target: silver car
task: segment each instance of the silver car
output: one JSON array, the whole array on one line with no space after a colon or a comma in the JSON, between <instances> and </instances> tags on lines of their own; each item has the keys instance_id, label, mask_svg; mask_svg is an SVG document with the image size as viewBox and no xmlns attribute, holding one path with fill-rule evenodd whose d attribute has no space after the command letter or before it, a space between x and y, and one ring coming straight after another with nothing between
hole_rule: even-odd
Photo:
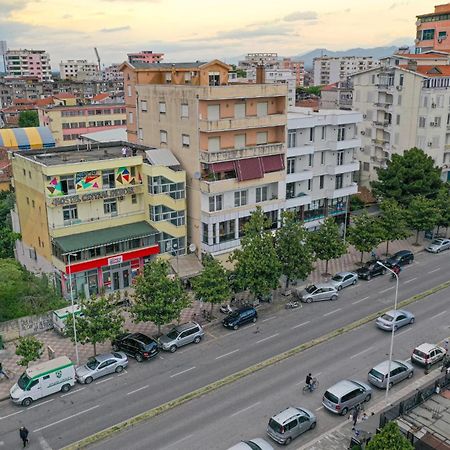
<instances>
[{"instance_id":1,"label":"silver car","mask_svg":"<svg viewBox=\"0 0 450 450\"><path fill-rule=\"evenodd\" d=\"M335 274L330 281L331 286L332 285L339 291L343 288L344 288L351 285L355 285L358 281L358 276L356 273L352 272L340 272L336 274Z\"/></svg>"},{"instance_id":2,"label":"silver car","mask_svg":"<svg viewBox=\"0 0 450 450\"><path fill-rule=\"evenodd\" d=\"M317 301L331 300L332 301L337 300L338 296L338 292L336 288L331 284L322 284L310 285L302 290L297 290L296 293L297 297L303 302L309 303Z\"/></svg>"},{"instance_id":3,"label":"silver car","mask_svg":"<svg viewBox=\"0 0 450 450\"><path fill-rule=\"evenodd\" d=\"M429 252L436 253L438 253L442 251L450 249L450 239L441 238L437 238L432 241L425 249Z\"/></svg>"},{"instance_id":4,"label":"silver car","mask_svg":"<svg viewBox=\"0 0 450 450\"><path fill-rule=\"evenodd\" d=\"M371 401L372 393L372 388L365 383L355 380L343 380L328 388L323 397L322 404L326 409L335 414L346 415L350 409L365 402Z\"/></svg>"},{"instance_id":5,"label":"silver car","mask_svg":"<svg viewBox=\"0 0 450 450\"><path fill-rule=\"evenodd\" d=\"M161 348L167 351L174 352L180 347L192 343L198 344L204 336L204 332L202 328L199 324L195 322L191 322L174 327L170 332L164 335L159 338L158 342Z\"/></svg>"},{"instance_id":6,"label":"silver car","mask_svg":"<svg viewBox=\"0 0 450 450\"><path fill-rule=\"evenodd\" d=\"M415 317L411 312L404 310L391 310L376 319L376 323L377 327L383 330L391 331L393 326L395 331L396 330L401 327L415 322Z\"/></svg>"},{"instance_id":7,"label":"silver car","mask_svg":"<svg viewBox=\"0 0 450 450\"><path fill-rule=\"evenodd\" d=\"M397 361L395 360L391 362L389 384L390 389L395 384L405 379L408 379L412 377L414 373L414 367L408 362ZM372 384L380 388L386 389L387 385L389 366L389 360L386 360L370 370L368 374L368 381Z\"/></svg>"},{"instance_id":8,"label":"silver car","mask_svg":"<svg viewBox=\"0 0 450 450\"><path fill-rule=\"evenodd\" d=\"M128 365L128 359L124 352L114 352L110 353L102 354L89 358L86 364L76 368L76 378L79 383L89 384L94 380L108 374L122 372Z\"/></svg>"},{"instance_id":9,"label":"silver car","mask_svg":"<svg viewBox=\"0 0 450 450\"><path fill-rule=\"evenodd\" d=\"M229 448L228 450L274 450L274 449L268 442L263 439L259 438L256 438L248 440L239 442L239 443Z\"/></svg>"}]
</instances>

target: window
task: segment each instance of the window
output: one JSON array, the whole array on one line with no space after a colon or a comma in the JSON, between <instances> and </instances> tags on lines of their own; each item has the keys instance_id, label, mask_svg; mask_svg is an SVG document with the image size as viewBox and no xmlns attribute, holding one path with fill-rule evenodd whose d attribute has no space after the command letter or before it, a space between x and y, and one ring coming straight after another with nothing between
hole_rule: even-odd
<instances>
[{"instance_id":1,"label":"window","mask_svg":"<svg viewBox=\"0 0 450 450\"><path fill-rule=\"evenodd\" d=\"M296 131L294 130L288 130L288 145L287 143L288 148L292 148L296 147Z\"/></svg>"},{"instance_id":2,"label":"window","mask_svg":"<svg viewBox=\"0 0 450 450\"><path fill-rule=\"evenodd\" d=\"M323 150L321 153L321 165L324 165L325 163L325 153Z\"/></svg>"},{"instance_id":3,"label":"window","mask_svg":"<svg viewBox=\"0 0 450 450\"><path fill-rule=\"evenodd\" d=\"M129 112L128 117L128 122L129 124L133 124L133 113L131 112Z\"/></svg>"},{"instance_id":4,"label":"window","mask_svg":"<svg viewBox=\"0 0 450 450\"><path fill-rule=\"evenodd\" d=\"M398 105L400 106L402 101L402 96L400 95L398 95L397 104Z\"/></svg>"},{"instance_id":5,"label":"window","mask_svg":"<svg viewBox=\"0 0 450 450\"><path fill-rule=\"evenodd\" d=\"M143 130L144 129L140 128L138 130L138 138L142 140L143 138Z\"/></svg>"},{"instance_id":6,"label":"window","mask_svg":"<svg viewBox=\"0 0 450 450\"><path fill-rule=\"evenodd\" d=\"M262 145L267 144L268 140L268 133L266 132L257 132L257 145Z\"/></svg>"},{"instance_id":7,"label":"window","mask_svg":"<svg viewBox=\"0 0 450 450\"><path fill-rule=\"evenodd\" d=\"M438 116L434 118L434 126L436 127L440 127L441 125L441 116Z\"/></svg>"},{"instance_id":8,"label":"window","mask_svg":"<svg viewBox=\"0 0 450 450\"><path fill-rule=\"evenodd\" d=\"M188 104L181 104L181 118L188 118L189 116L189 108Z\"/></svg>"},{"instance_id":9,"label":"window","mask_svg":"<svg viewBox=\"0 0 450 450\"><path fill-rule=\"evenodd\" d=\"M132 95L132 86L130 85L127 86L128 93L128 97L131 97Z\"/></svg>"},{"instance_id":10,"label":"window","mask_svg":"<svg viewBox=\"0 0 450 450\"><path fill-rule=\"evenodd\" d=\"M343 186L343 175L341 174L337 175L336 174L335 185L335 189L341 189Z\"/></svg>"},{"instance_id":11,"label":"window","mask_svg":"<svg viewBox=\"0 0 450 450\"><path fill-rule=\"evenodd\" d=\"M321 175L319 179L319 189L323 189L324 187L324 177L325 179L324 175Z\"/></svg>"},{"instance_id":12,"label":"window","mask_svg":"<svg viewBox=\"0 0 450 450\"><path fill-rule=\"evenodd\" d=\"M427 30L422 30L422 40L433 40L435 35L435 29L425 29Z\"/></svg>"},{"instance_id":13,"label":"window","mask_svg":"<svg viewBox=\"0 0 450 450\"><path fill-rule=\"evenodd\" d=\"M167 144L167 131L163 130L160 130L160 142L163 143Z\"/></svg>"},{"instance_id":14,"label":"window","mask_svg":"<svg viewBox=\"0 0 450 450\"><path fill-rule=\"evenodd\" d=\"M262 186L264 187L260 187L256 188L256 203L262 202L263 201L267 201L268 197L268 187L266 186Z\"/></svg>"},{"instance_id":15,"label":"window","mask_svg":"<svg viewBox=\"0 0 450 450\"><path fill-rule=\"evenodd\" d=\"M308 179L308 191L311 191L313 186L312 179Z\"/></svg>"},{"instance_id":16,"label":"window","mask_svg":"<svg viewBox=\"0 0 450 450\"><path fill-rule=\"evenodd\" d=\"M185 224L185 215L184 211L176 211L166 206L162 205L155 206L149 206L150 220L157 222L162 221L168 221L176 226L181 226Z\"/></svg>"},{"instance_id":17,"label":"window","mask_svg":"<svg viewBox=\"0 0 450 450\"><path fill-rule=\"evenodd\" d=\"M132 204L137 204L137 194L132 194L131 196L131 200Z\"/></svg>"},{"instance_id":18,"label":"window","mask_svg":"<svg viewBox=\"0 0 450 450\"><path fill-rule=\"evenodd\" d=\"M26 197L26 201L28 205L30 204L29 197Z\"/></svg>"},{"instance_id":19,"label":"window","mask_svg":"<svg viewBox=\"0 0 450 450\"><path fill-rule=\"evenodd\" d=\"M63 207L63 217L64 221L68 221L76 219L78 219L77 205L69 205Z\"/></svg>"},{"instance_id":20,"label":"window","mask_svg":"<svg viewBox=\"0 0 450 450\"><path fill-rule=\"evenodd\" d=\"M202 243L208 244L208 224L202 222Z\"/></svg>"},{"instance_id":21,"label":"window","mask_svg":"<svg viewBox=\"0 0 450 450\"><path fill-rule=\"evenodd\" d=\"M102 176L102 180L103 188L115 188L115 174L113 170L109 170L111 171L103 171Z\"/></svg>"},{"instance_id":22,"label":"window","mask_svg":"<svg viewBox=\"0 0 450 450\"><path fill-rule=\"evenodd\" d=\"M400 74L399 79L399 85L402 86L404 85L404 74Z\"/></svg>"},{"instance_id":23,"label":"window","mask_svg":"<svg viewBox=\"0 0 450 450\"><path fill-rule=\"evenodd\" d=\"M313 154L309 154L308 163L309 167L312 167L314 162L314 156Z\"/></svg>"},{"instance_id":24,"label":"window","mask_svg":"<svg viewBox=\"0 0 450 450\"><path fill-rule=\"evenodd\" d=\"M344 156L344 152L342 151L338 152L337 152L336 156L337 156L336 163L339 167L339 165L343 165Z\"/></svg>"},{"instance_id":25,"label":"window","mask_svg":"<svg viewBox=\"0 0 450 450\"><path fill-rule=\"evenodd\" d=\"M419 128L425 128L426 120L426 118L424 117L419 117Z\"/></svg>"},{"instance_id":26,"label":"window","mask_svg":"<svg viewBox=\"0 0 450 450\"><path fill-rule=\"evenodd\" d=\"M218 211L222 210L223 206L223 196L221 193L220 195L210 196L209 199L209 211L212 212Z\"/></svg>"},{"instance_id":27,"label":"window","mask_svg":"<svg viewBox=\"0 0 450 450\"><path fill-rule=\"evenodd\" d=\"M182 147L185 148L189 148L190 146L190 136L186 134L182 134Z\"/></svg>"},{"instance_id":28,"label":"window","mask_svg":"<svg viewBox=\"0 0 450 450\"><path fill-rule=\"evenodd\" d=\"M310 128L309 133L309 141L312 142L314 141L314 128Z\"/></svg>"},{"instance_id":29,"label":"window","mask_svg":"<svg viewBox=\"0 0 450 450\"><path fill-rule=\"evenodd\" d=\"M293 157L289 158L287 158L287 174L290 174L295 173L295 158Z\"/></svg>"},{"instance_id":30,"label":"window","mask_svg":"<svg viewBox=\"0 0 450 450\"><path fill-rule=\"evenodd\" d=\"M246 135L244 134L238 134L234 136L235 145L234 143L236 149L240 149L245 148L246 142Z\"/></svg>"},{"instance_id":31,"label":"window","mask_svg":"<svg viewBox=\"0 0 450 450\"><path fill-rule=\"evenodd\" d=\"M287 183L286 186L286 199L295 198L295 183Z\"/></svg>"},{"instance_id":32,"label":"window","mask_svg":"<svg viewBox=\"0 0 450 450\"><path fill-rule=\"evenodd\" d=\"M159 102L159 110L160 114L166 114L166 103L164 102Z\"/></svg>"},{"instance_id":33,"label":"window","mask_svg":"<svg viewBox=\"0 0 450 450\"><path fill-rule=\"evenodd\" d=\"M396 117L396 125L400 125L400 115L397 114Z\"/></svg>"},{"instance_id":34,"label":"window","mask_svg":"<svg viewBox=\"0 0 450 450\"><path fill-rule=\"evenodd\" d=\"M148 111L147 108L147 100L141 100L141 110L142 112L146 112Z\"/></svg>"},{"instance_id":35,"label":"window","mask_svg":"<svg viewBox=\"0 0 450 450\"><path fill-rule=\"evenodd\" d=\"M73 174L72 176L64 176L60 177L61 191L62 191L64 195L73 194L76 192L74 178Z\"/></svg>"},{"instance_id":36,"label":"window","mask_svg":"<svg viewBox=\"0 0 450 450\"><path fill-rule=\"evenodd\" d=\"M327 127L323 126L321 128L321 139L324 140L326 139L326 128Z\"/></svg>"},{"instance_id":37,"label":"window","mask_svg":"<svg viewBox=\"0 0 450 450\"><path fill-rule=\"evenodd\" d=\"M247 197L248 191L246 190L242 190L244 191L236 191L234 194L234 203L235 207L239 207L242 206L247 205Z\"/></svg>"},{"instance_id":38,"label":"window","mask_svg":"<svg viewBox=\"0 0 450 450\"><path fill-rule=\"evenodd\" d=\"M268 103L266 102L259 102L261 103L257 103L257 117L262 117L267 116L268 112Z\"/></svg>"},{"instance_id":39,"label":"window","mask_svg":"<svg viewBox=\"0 0 450 450\"><path fill-rule=\"evenodd\" d=\"M34 209L35 205L35 200L32 200L32 206Z\"/></svg>"},{"instance_id":40,"label":"window","mask_svg":"<svg viewBox=\"0 0 450 450\"><path fill-rule=\"evenodd\" d=\"M115 199L105 199L104 202L104 213L107 214L112 214L117 213L117 200Z\"/></svg>"},{"instance_id":41,"label":"window","mask_svg":"<svg viewBox=\"0 0 450 450\"><path fill-rule=\"evenodd\" d=\"M223 242L233 240L235 239L235 229L236 219L226 221L218 223L219 229L219 242Z\"/></svg>"},{"instance_id":42,"label":"window","mask_svg":"<svg viewBox=\"0 0 450 450\"><path fill-rule=\"evenodd\" d=\"M340 125L338 128L338 135L337 140L340 141L344 141L345 139L345 125Z\"/></svg>"},{"instance_id":43,"label":"window","mask_svg":"<svg viewBox=\"0 0 450 450\"><path fill-rule=\"evenodd\" d=\"M220 73L218 72L209 72L209 86L219 86L220 84Z\"/></svg>"}]
</instances>

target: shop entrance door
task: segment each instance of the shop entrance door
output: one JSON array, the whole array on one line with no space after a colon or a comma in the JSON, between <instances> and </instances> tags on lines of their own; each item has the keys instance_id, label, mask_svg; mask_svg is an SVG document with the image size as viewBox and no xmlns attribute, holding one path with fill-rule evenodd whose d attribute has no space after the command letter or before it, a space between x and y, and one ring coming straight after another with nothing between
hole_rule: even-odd
<instances>
[{"instance_id":1,"label":"shop entrance door","mask_svg":"<svg viewBox=\"0 0 450 450\"><path fill-rule=\"evenodd\" d=\"M121 289L120 282L121 281L120 270L118 270L112 272L112 290L116 290Z\"/></svg>"}]
</instances>

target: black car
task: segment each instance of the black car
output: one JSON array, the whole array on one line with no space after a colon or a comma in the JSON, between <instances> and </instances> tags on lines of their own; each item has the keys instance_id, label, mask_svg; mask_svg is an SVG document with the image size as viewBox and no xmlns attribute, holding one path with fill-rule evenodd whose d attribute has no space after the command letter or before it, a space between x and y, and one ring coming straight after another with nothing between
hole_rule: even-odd
<instances>
[{"instance_id":1,"label":"black car","mask_svg":"<svg viewBox=\"0 0 450 450\"><path fill-rule=\"evenodd\" d=\"M374 276L383 275L386 273L386 268L385 268L376 262L379 260L372 260L367 262L364 266L356 270L356 272L358 276L358 278L362 279L369 280Z\"/></svg>"},{"instance_id":2,"label":"black car","mask_svg":"<svg viewBox=\"0 0 450 450\"><path fill-rule=\"evenodd\" d=\"M414 255L411 251L407 250L402 250L397 252L389 258L385 260L385 265L390 268L391 268L396 265L402 266L407 264L411 264L414 260Z\"/></svg>"},{"instance_id":3,"label":"black car","mask_svg":"<svg viewBox=\"0 0 450 450\"><path fill-rule=\"evenodd\" d=\"M141 362L145 359L149 359L155 357L160 351L157 341L141 333L129 333L118 336L112 343L113 351L122 351L130 356L134 357L136 361Z\"/></svg>"},{"instance_id":4,"label":"black car","mask_svg":"<svg viewBox=\"0 0 450 450\"><path fill-rule=\"evenodd\" d=\"M253 307L243 307L229 314L222 322L224 327L233 329L237 330L240 326L249 322L256 322L257 318L257 310Z\"/></svg>"}]
</instances>

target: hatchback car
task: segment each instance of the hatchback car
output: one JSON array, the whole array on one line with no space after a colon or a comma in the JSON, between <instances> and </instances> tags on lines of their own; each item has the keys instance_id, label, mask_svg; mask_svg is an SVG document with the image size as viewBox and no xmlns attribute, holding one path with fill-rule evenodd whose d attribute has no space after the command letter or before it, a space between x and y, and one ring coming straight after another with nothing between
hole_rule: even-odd
<instances>
[{"instance_id":1,"label":"hatchback car","mask_svg":"<svg viewBox=\"0 0 450 450\"><path fill-rule=\"evenodd\" d=\"M336 274L335 274L330 281L331 286L332 285L339 291L343 288L351 285L355 285L356 284L358 280L358 276L356 273L352 272L340 272Z\"/></svg>"},{"instance_id":2,"label":"hatchback car","mask_svg":"<svg viewBox=\"0 0 450 450\"><path fill-rule=\"evenodd\" d=\"M310 411L304 408L293 407L289 407L274 416L268 421L267 434L275 441L280 444L287 445L294 439L306 431L314 429L316 425L316 416Z\"/></svg>"},{"instance_id":3,"label":"hatchback car","mask_svg":"<svg viewBox=\"0 0 450 450\"><path fill-rule=\"evenodd\" d=\"M414 254L409 250L402 250L397 252L393 255L387 259L386 259L384 263L387 267L391 268L395 266L395 265L402 266L407 264L411 264L414 260Z\"/></svg>"},{"instance_id":4,"label":"hatchback car","mask_svg":"<svg viewBox=\"0 0 450 450\"><path fill-rule=\"evenodd\" d=\"M242 325L251 322L255 323L258 317L256 309L253 307L243 307L231 313L223 319L222 323L224 327L229 328L236 330Z\"/></svg>"},{"instance_id":5,"label":"hatchback car","mask_svg":"<svg viewBox=\"0 0 450 450\"><path fill-rule=\"evenodd\" d=\"M429 252L434 253L438 253L442 251L450 249L450 241L449 239L441 238L437 238L432 241L425 249Z\"/></svg>"},{"instance_id":6,"label":"hatchback car","mask_svg":"<svg viewBox=\"0 0 450 450\"><path fill-rule=\"evenodd\" d=\"M415 322L415 317L411 312L404 310L392 310L383 314L383 315L376 319L376 323L377 327L383 330L391 331L393 326L395 331L396 330L401 327Z\"/></svg>"},{"instance_id":7,"label":"hatchback car","mask_svg":"<svg viewBox=\"0 0 450 450\"><path fill-rule=\"evenodd\" d=\"M439 346L433 345L435 344L424 343L415 348L411 356L411 362L419 364L428 368L432 365L442 360L446 353L445 349Z\"/></svg>"},{"instance_id":8,"label":"hatchback car","mask_svg":"<svg viewBox=\"0 0 450 450\"><path fill-rule=\"evenodd\" d=\"M89 358L85 365L80 366L76 368L76 378L79 383L89 384L94 380L108 374L115 373L113 372L120 373L128 366L128 359L124 352L115 352L102 354Z\"/></svg>"},{"instance_id":9,"label":"hatchback car","mask_svg":"<svg viewBox=\"0 0 450 450\"><path fill-rule=\"evenodd\" d=\"M405 379L408 379L412 377L414 373L414 367L408 362L403 362L393 360L395 361L391 361L389 384L390 389L395 384ZM380 388L386 388L388 382L389 360L386 360L370 370L368 374L368 381L372 384Z\"/></svg>"},{"instance_id":10,"label":"hatchback car","mask_svg":"<svg viewBox=\"0 0 450 450\"><path fill-rule=\"evenodd\" d=\"M379 264L378 265L378 260L372 260L367 262L364 266L357 269L356 272L359 278L369 281L372 277L380 275L384 275L386 272L386 268Z\"/></svg>"},{"instance_id":11,"label":"hatchback car","mask_svg":"<svg viewBox=\"0 0 450 450\"><path fill-rule=\"evenodd\" d=\"M199 324L195 322L183 324L175 327L170 331L166 334L160 337L158 341L161 348L167 351L174 352L180 347L192 343L198 344L204 336L204 332L202 328Z\"/></svg>"},{"instance_id":12,"label":"hatchback car","mask_svg":"<svg viewBox=\"0 0 450 450\"><path fill-rule=\"evenodd\" d=\"M141 362L145 359L149 359L155 357L159 353L159 349L157 341L141 333L129 333L118 336L112 343L113 348L116 352L120 350L136 359L136 361Z\"/></svg>"},{"instance_id":13,"label":"hatchback car","mask_svg":"<svg viewBox=\"0 0 450 450\"><path fill-rule=\"evenodd\" d=\"M317 301L332 300L332 301L337 300L338 296L338 292L336 288L331 284L322 284L310 285L304 289L296 291L296 295L300 301L304 302L309 303Z\"/></svg>"},{"instance_id":14,"label":"hatchback car","mask_svg":"<svg viewBox=\"0 0 450 450\"><path fill-rule=\"evenodd\" d=\"M323 397L322 401L322 405L327 409L335 414L346 415L350 409L364 402L370 401L372 394L372 388L365 383L354 380L343 380L328 388Z\"/></svg>"},{"instance_id":15,"label":"hatchback car","mask_svg":"<svg viewBox=\"0 0 450 450\"><path fill-rule=\"evenodd\" d=\"M228 450L274 450L274 449L268 442L263 439L259 438L254 438L254 439L243 441L229 448Z\"/></svg>"}]
</instances>

